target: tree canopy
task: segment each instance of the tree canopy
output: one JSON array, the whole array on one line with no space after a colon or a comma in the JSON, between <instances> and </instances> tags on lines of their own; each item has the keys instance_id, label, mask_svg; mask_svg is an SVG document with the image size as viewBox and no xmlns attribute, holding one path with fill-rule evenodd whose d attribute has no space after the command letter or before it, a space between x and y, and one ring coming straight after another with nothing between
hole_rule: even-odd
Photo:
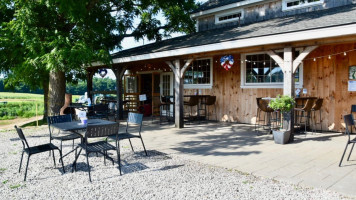
<instances>
[{"instance_id":1,"label":"tree canopy","mask_svg":"<svg viewBox=\"0 0 356 200\"><path fill-rule=\"evenodd\" d=\"M189 15L197 6L193 0L77 0L73 1L61 0L1 0L0 5L0 71L6 74L6 85L13 87L21 81L32 88L44 88L45 96L48 89L48 84L53 87L57 81L51 73L64 73L64 75L57 74L58 77L65 77L67 82L75 82L85 78L85 68L95 61L99 61L107 64L111 62L110 52L121 48L121 43L125 37L133 37L137 40L141 38L158 41L174 32L190 33L195 31L194 22L190 19ZM58 85L63 85L63 80L58 80ZM159 15L163 17L165 22L160 21Z\"/></svg>"}]
</instances>

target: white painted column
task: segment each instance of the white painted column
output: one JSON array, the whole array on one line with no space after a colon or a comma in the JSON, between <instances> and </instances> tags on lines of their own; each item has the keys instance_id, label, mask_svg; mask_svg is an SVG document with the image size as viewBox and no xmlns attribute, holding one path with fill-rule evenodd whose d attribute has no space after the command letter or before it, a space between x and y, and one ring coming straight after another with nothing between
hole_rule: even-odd
<instances>
[{"instance_id":1,"label":"white painted column","mask_svg":"<svg viewBox=\"0 0 356 200\"><path fill-rule=\"evenodd\" d=\"M295 85L293 69L293 54L291 46L286 48L284 48L284 66L283 70L284 76L284 80L283 93L284 95L288 95L292 97L294 96L294 91Z\"/></svg>"}]
</instances>

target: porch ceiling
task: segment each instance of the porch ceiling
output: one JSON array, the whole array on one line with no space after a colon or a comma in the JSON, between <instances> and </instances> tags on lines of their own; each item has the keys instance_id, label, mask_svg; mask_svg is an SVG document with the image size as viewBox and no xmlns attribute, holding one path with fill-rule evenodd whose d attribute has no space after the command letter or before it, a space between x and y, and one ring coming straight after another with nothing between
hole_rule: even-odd
<instances>
[{"instance_id":1,"label":"porch ceiling","mask_svg":"<svg viewBox=\"0 0 356 200\"><path fill-rule=\"evenodd\" d=\"M126 63L130 62L172 57L226 50L233 49L294 42L347 36L356 36L356 5L349 5L342 7L312 12L294 16L274 19L257 23L246 25L242 27L233 27L211 30L174 38L142 46L122 51L112 54L113 63Z\"/></svg>"}]
</instances>

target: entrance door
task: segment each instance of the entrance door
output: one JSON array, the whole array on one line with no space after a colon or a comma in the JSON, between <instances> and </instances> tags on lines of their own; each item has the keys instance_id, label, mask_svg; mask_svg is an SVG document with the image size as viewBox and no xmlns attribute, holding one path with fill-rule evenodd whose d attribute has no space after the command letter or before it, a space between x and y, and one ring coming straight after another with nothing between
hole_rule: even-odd
<instances>
[{"instance_id":1,"label":"entrance door","mask_svg":"<svg viewBox=\"0 0 356 200\"><path fill-rule=\"evenodd\" d=\"M130 112L137 112L137 109L139 105L139 101L138 97L139 93L138 82L138 76L136 75L125 75L124 78L124 110Z\"/></svg>"},{"instance_id":2,"label":"entrance door","mask_svg":"<svg viewBox=\"0 0 356 200\"><path fill-rule=\"evenodd\" d=\"M162 96L171 96L171 100L173 103L174 99L173 92L174 92L173 85L173 72L164 72L166 73L161 73L161 88L160 86L161 91L160 92ZM170 113L174 114L173 113L173 110L174 108L172 104L170 107Z\"/></svg>"}]
</instances>

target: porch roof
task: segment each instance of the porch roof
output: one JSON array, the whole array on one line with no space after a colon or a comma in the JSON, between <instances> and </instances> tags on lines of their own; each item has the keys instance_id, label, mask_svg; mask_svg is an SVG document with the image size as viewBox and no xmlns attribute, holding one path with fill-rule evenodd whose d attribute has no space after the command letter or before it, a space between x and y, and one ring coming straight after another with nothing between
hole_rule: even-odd
<instances>
[{"instance_id":1,"label":"porch roof","mask_svg":"<svg viewBox=\"0 0 356 200\"><path fill-rule=\"evenodd\" d=\"M112 54L113 62L120 63L169 57L187 55L197 53L201 53L229 49L248 47L306 40L351 35L356 35L356 4L330 9L306 13L299 15L273 19L240 27L230 27L200 32L188 35L165 40L125 50Z\"/></svg>"}]
</instances>

